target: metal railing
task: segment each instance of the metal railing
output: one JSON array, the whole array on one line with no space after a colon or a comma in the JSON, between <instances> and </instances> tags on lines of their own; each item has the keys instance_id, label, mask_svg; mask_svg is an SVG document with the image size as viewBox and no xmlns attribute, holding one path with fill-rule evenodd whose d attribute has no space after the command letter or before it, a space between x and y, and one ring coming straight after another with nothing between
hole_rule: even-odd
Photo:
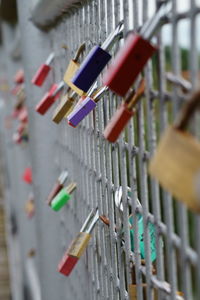
<instances>
[{"instance_id":1,"label":"metal railing","mask_svg":"<svg viewBox=\"0 0 200 300\"><path fill-rule=\"evenodd\" d=\"M137 289L137 300L152 299L152 289L157 290L158 299L173 299L200 300L200 243L198 238L200 227L200 220L198 216L188 211L184 205L175 200L148 175L148 163L156 148L158 140L169 122L173 121L187 97L180 89L180 84L168 82L167 73L172 72L177 78L186 74L193 90L197 87L199 63L198 16L200 8L194 0L188 1L188 7L183 6L187 3L173 0L172 13L154 37L154 42L158 44L158 52L143 70L146 83L145 93L138 106L137 112L120 138L115 144L109 144L101 133L122 99L109 92L99 101L96 109L75 129L71 127L64 121L59 125L49 125L52 115L48 115L42 120L38 120L33 106L39 101L39 92L35 92L30 82L36 62L40 61L39 53L46 57L46 52L55 51L56 55L53 65L54 73L49 82L62 80L67 65L81 43L86 42L86 55L94 44L100 43L116 26L119 21L125 19L125 37L129 30L138 29L159 5L159 1L137 0L95 0L86 2L63 18L61 22L49 31L40 35L36 29L27 30L35 26L25 21L29 7L25 0L18 0L18 7L23 49L23 59L26 77L26 87L30 119L30 132L32 139L30 146L35 184L34 189L37 196L38 213L36 229L40 263L38 267L41 278L42 299L52 299L54 281L61 282L62 292L57 290L54 295L62 295L63 299L83 299L87 300L110 299L129 299L128 287L131 282L131 272L134 264ZM47 269L51 261L47 254L46 222L51 223L51 229L57 236L51 234L51 255L58 263L66 249L92 208L98 206L99 213L109 219L109 227L100 220L94 231L91 243L70 277L66 278L49 275ZM56 215L51 215L43 208L44 195L48 193L52 179L66 168L71 179L77 182L77 188L72 199L62 211ZM51 150L52 166L47 166L49 158L41 157L35 151L47 149L51 144L55 151ZM36 50L35 57L30 58L30 49L40 47L39 43L42 39L45 35L47 49ZM116 192L121 186L123 211L116 205ZM143 224L144 258L141 254L141 224ZM47 133L48 126L58 126L54 131L48 130L49 134L41 136L40 132ZM147 283L146 298L143 293L142 283ZM32 35L39 36L35 44L31 45ZM151 224L155 241L150 234L149 224ZM152 261L152 247L154 248L156 259ZM62 43L67 45L67 52L61 49ZM117 52L120 45L116 45L112 55ZM129 230L131 220L133 229ZM53 172L50 177L49 170ZM46 146L41 143L46 141ZM41 161L41 173L39 171ZM129 218L132 213L133 219Z\"/></svg>"}]
</instances>

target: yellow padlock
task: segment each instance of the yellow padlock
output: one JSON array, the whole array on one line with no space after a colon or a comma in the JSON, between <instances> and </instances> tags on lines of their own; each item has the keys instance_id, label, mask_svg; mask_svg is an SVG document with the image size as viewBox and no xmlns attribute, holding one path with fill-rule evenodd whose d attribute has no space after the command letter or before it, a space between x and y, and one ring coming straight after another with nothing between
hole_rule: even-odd
<instances>
[{"instance_id":1,"label":"yellow padlock","mask_svg":"<svg viewBox=\"0 0 200 300\"><path fill-rule=\"evenodd\" d=\"M79 69L80 65L78 62L78 60L80 56L85 49L85 43L81 44L76 53L75 56L70 62L66 71L64 75L64 80L67 85L79 95L81 96L84 95L84 91L83 91L75 86L71 81L72 78L75 74L78 69Z\"/></svg>"},{"instance_id":2,"label":"yellow padlock","mask_svg":"<svg viewBox=\"0 0 200 300\"><path fill-rule=\"evenodd\" d=\"M200 213L200 142L187 131L186 130L188 123L198 106L200 106L200 91L197 91L185 105L176 123L168 128L161 139L157 150L153 158L151 159L149 167L149 173L158 180L162 187L169 191L174 196L179 200L185 203L192 211Z\"/></svg>"},{"instance_id":3,"label":"yellow padlock","mask_svg":"<svg viewBox=\"0 0 200 300\"><path fill-rule=\"evenodd\" d=\"M56 108L53 114L52 121L53 121L58 124L60 123L63 118L68 116L72 111L74 107L75 103L76 92L75 94L75 92L71 94L67 93L62 97L61 101L57 107Z\"/></svg>"}]
</instances>

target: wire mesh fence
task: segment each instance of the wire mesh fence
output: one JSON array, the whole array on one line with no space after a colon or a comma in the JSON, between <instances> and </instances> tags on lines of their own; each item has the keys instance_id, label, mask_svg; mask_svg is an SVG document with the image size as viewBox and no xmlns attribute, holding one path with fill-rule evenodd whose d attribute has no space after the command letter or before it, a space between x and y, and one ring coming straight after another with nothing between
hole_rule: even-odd
<instances>
[{"instance_id":1,"label":"wire mesh fence","mask_svg":"<svg viewBox=\"0 0 200 300\"><path fill-rule=\"evenodd\" d=\"M130 284L137 284L137 299L200 299L200 265L199 261L200 245L198 237L200 226L199 217L187 210L185 206L174 199L164 190L160 188L157 182L148 176L148 165L162 133L169 123L172 123L191 90L198 88L199 70L199 34L198 30L200 6L194 0L182 2L173 0L173 10L152 40L158 45L158 51L147 65L136 83L137 87L142 76L144 76L146 85L145 92L129 124L116 143L110 145L101 133L123 99L109 92L99 101L95 110L75 129L67 125L65 119L54 132L49 132L54 153L53 170L56 175L65 168L69 173L69 179L77 183L77 188L72 199L57 216L51 217L51 223L59 219L55 226L58 235L55 239L61 241L55 247L55 259L59 260L87 216L93 208L98 207L99 213L105 221L99 220L92 234L92 240L84 256L69 277L64 279L63 294L65 299L129 299L128 288ZM50 43L48 50L57 53L53 65L54 72L50 81L60 82L70 60L81 43L85 42L86 46L82 59L94 45L102 43L120 21L124 20L124 37L131 29L138 30L160 5L159 1L135 0L95 0L86 2L73 10L57 25L45 34ZM47 135L42 136L34 132L37 119L33 110L31 86L28 82L26 88L30 116L30 129L33 133L30 150L33 162L37 162L38 156L34 154L36 139L48 139ZM33 63L30 59L26 46L23 50L25 66L29 72L27 79L32 78ZM123 38L112 50L113 57L124 42ZM48 194L47 184L33 187L38 190L46 189L42 194ZM47 114L44 125L46 134L48 124L51 120L51 114ZM193 129L198 136L198 117ZM46 224L38 220L37 231ZM25 17L21 12L23 1L19 5L19 17ZM21 33L27 37L25 32L26 28L21 25ZM24 39L24 45L30 43L30 39ZM98 86L102 86L102 79L100 75ZM48 283L42 288L44 296ZM34 98L34 103L38 102L39 98ZM49 260L43 255L43 259Z\"/></svg>"}]
</instances>

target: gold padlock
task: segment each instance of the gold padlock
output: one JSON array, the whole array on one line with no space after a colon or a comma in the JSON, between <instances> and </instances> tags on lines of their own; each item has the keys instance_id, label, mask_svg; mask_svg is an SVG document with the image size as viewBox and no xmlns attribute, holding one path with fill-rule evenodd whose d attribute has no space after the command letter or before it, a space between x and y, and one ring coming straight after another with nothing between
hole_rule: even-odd
<instances>
[{"instance_id":1,"label":"gold padlock","mask_svg":"<svg viewBox=\"0 0 200 300\"><path fill-rule=\"evenodd\" d=\"M129 285L128 288L129 299L132 300L137 300L137 288L135 272L135 266L136 265L132 264L131 269L131 278L132 284ZM147 285L146 283L142 283L143 297L144 300L148 299L147 298ZM157 291L156 289L152 289L152 299L154 300L158 300ZM155 274L156 274L156 271L152 264L152 273ZM141 264L144 265L145 265L145 260L141 260Z\"/></svg>"},{"instance_id":2,"label":"gold padlock","mask_svg":"<svg viewBox=\"0 0 200 300\"><path fill-rule=\"evenodd\" d=\"M84 91L83 91L75 86L71 81L72 78L75 74L78 69L79 69L80 65L78 62L78 60L80 56L85 49L85 43L81 44L76 53L75 56L70 62L66 71L64 75L64 80L67 85L79 95L81 96L84 95Z\"/></svg>"},{"instance_id":3,"label":"gold padlock","mask_svg":"<svg viewBox=\"0 0 200 300\"><path fill-rule=\"evenodd\" d=\"M179 200L185 203L192 211L200 213L200 142L187 131L186 130L188 123L198 106L200 106L200 91L197 91L185 105L176 123L168 128L161 139L157 150L153 158L151 159L149 167L149 173L158 180L162 187L163 187Z\"/></svg>"},{"instance_id":4,"label":"gold padlock","mask_svg":"<svg viewBox=\"0 0 200 300\"><path fill-rule=\"evenodd\" d=\"M63 118L68 116L72 111L74 107L75 103L75 100L76 94L74 91L70 96L69 93L67 93L62 97L61 101L57 107L56 108L53 114L52 121L53 121L58 124L60 123Z\"/></svg>"},{"instance_id":5,"label":"gold padlock","mask_svg":"<svg viewBox=\"0 0 200 300\"><path fill-rule=\"evenodd\" d=\"M73 241L69 249L68 250L68 255L79 258L81 257L87 247L89 242L91 238L91 233L95 225L99 219L99 214L97 209L95 213L94 214L93 210L86 220L77 236Z\"/></svg>"},{"instance_id":6,"label":"gold padlock","mask_svg":"<svg viewBox=\"0 0 200 300\"><path fill-rule=\"evenodd\" d=\"M139 299L137 297L137 287L136 283L135 285L131 284L133 285L129 285L129 290L128 288L129 296L130 300L135 300ZM143 299L146 300L147 298L147 284L143 283L142 285L143 293ZM152 289L152 299L154 300L158 300L157 293L158 292L154 289Z\"/></svg>"}]
</instances>

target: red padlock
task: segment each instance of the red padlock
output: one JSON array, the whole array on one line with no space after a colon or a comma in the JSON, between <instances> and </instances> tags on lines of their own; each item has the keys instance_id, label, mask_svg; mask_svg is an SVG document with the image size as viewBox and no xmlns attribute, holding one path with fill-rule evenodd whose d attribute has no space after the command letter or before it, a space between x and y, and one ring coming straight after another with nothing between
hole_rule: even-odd
<instances>
[{"instance_id":1,"label":"red padlock","mask_svg":"<svg viewBox=\"0 0 200 300\"><path fill-rule=\"evenodd\" d=\"M107 86L114 92L119 95L124 97L130 87L134 82L148 60L153 55L157 48L149 42L156 30L163 22L165 20L166 14L171 7L172 3L168 3L164 2L154 16L146 23L139 34L131 33L128 37L123 47L121 48L113 62L106 72L103 79L103 84Z\"/></svg>"},{"instance_id":2,"label":"red padlock","mask_svg":"<svg viewBox=\"0 0 200 300\"><path fill-rule=\"evenodd\" d=\"M28 121L28 111L26 107L23 107L20 111L18 115L18 120L23 123L27 123Z\"/></svg>"},{"instance_id":3,"label":"red padlock","mask_svg":"<svg viewBox=\"0 0 200 300\"><path fill-rule=\"evenodd\" d=\"M24 83L24 72L21 68L20 70L18 70L14 77L14 81L16 84L20 84Z\"/></svg>"},{"instance_id":4,"label":"red padlock","mask_svg":"<svg viewBox=\"0 0 200 300\"><path fill-rule=\"evenodd\" d=\"M38 69L31 82L36 85L38 86L42 86L42 85L47 77L50 70L51 70L51 66L50 65L52 62L55 56L55 54L53 53L51 53L44 64L41 65L39 69Z\"/></svg>"},{"instance_id":5,"label":"red padlock","mask_svg":"<svg viewBox=\"0 0 200 300\"><path fill-rule=\"evenodd\" d=\"M122 103L118 108L116 112L111 119L105 129L103 134L105 138L106 139L110 142L115 143L121 133L132 117L135 113L135 109L134 108L143 94L144 92L145 86L145 82L146 81L142 80L137 91L130 94L131 95L127 98L126 102L122 102Z\"/></svg>"},{"instance_id":6,"label":"red padlock","mask_svg":"<svg viewBox=\"0 0 200 300\"><path fill-rule=\"evenodd\" d=\"M60 95L60 90L64 88L64 82L62 82L58 85L59 84L53 84L49 91L46 93L42 99L37 105L35 109L36 109L36 111L42 115L44 115L57 99Z\"/></svg>"},{"instance_id":7,"label":"red padlock","mask_svg":"<svg viewBox=\"0 0 200 300\"><path fill-rule=\"evenodd\" d=\"M31 184L32 182L32 169L29 167L27 167L24 171L23 175L22 176L23 181L27 183L27 184Z\"/></svg>"},{"instance_id":8,"label":"red padlock","mask_svg":"<svg viewBox=\"0 0 200 300\"><path fill-rule=\"evenodd\" d=\"M99 214L97 209L91 212L82 227L80 231L76 237L72 242L70 246L64 255L61 261L58 266L58 271L64 275L69 276L75 266L80 258L83 254L87 247L90 239L91 237L91 233L95 225L99 219Z\"/></svg>"},{"instance_id":9,"label":"red padlock","mask_svg":"<svg viewBox=\"0 0 200 300\"><path fill-rule=\"evenodd\" d=\"M53 199L60 191L64 186L64 185L68 178L68 173L66 170L62 172L58 178L52 189L47 198L47 204L50 206Z\"/></svg>"}]
</instances>

